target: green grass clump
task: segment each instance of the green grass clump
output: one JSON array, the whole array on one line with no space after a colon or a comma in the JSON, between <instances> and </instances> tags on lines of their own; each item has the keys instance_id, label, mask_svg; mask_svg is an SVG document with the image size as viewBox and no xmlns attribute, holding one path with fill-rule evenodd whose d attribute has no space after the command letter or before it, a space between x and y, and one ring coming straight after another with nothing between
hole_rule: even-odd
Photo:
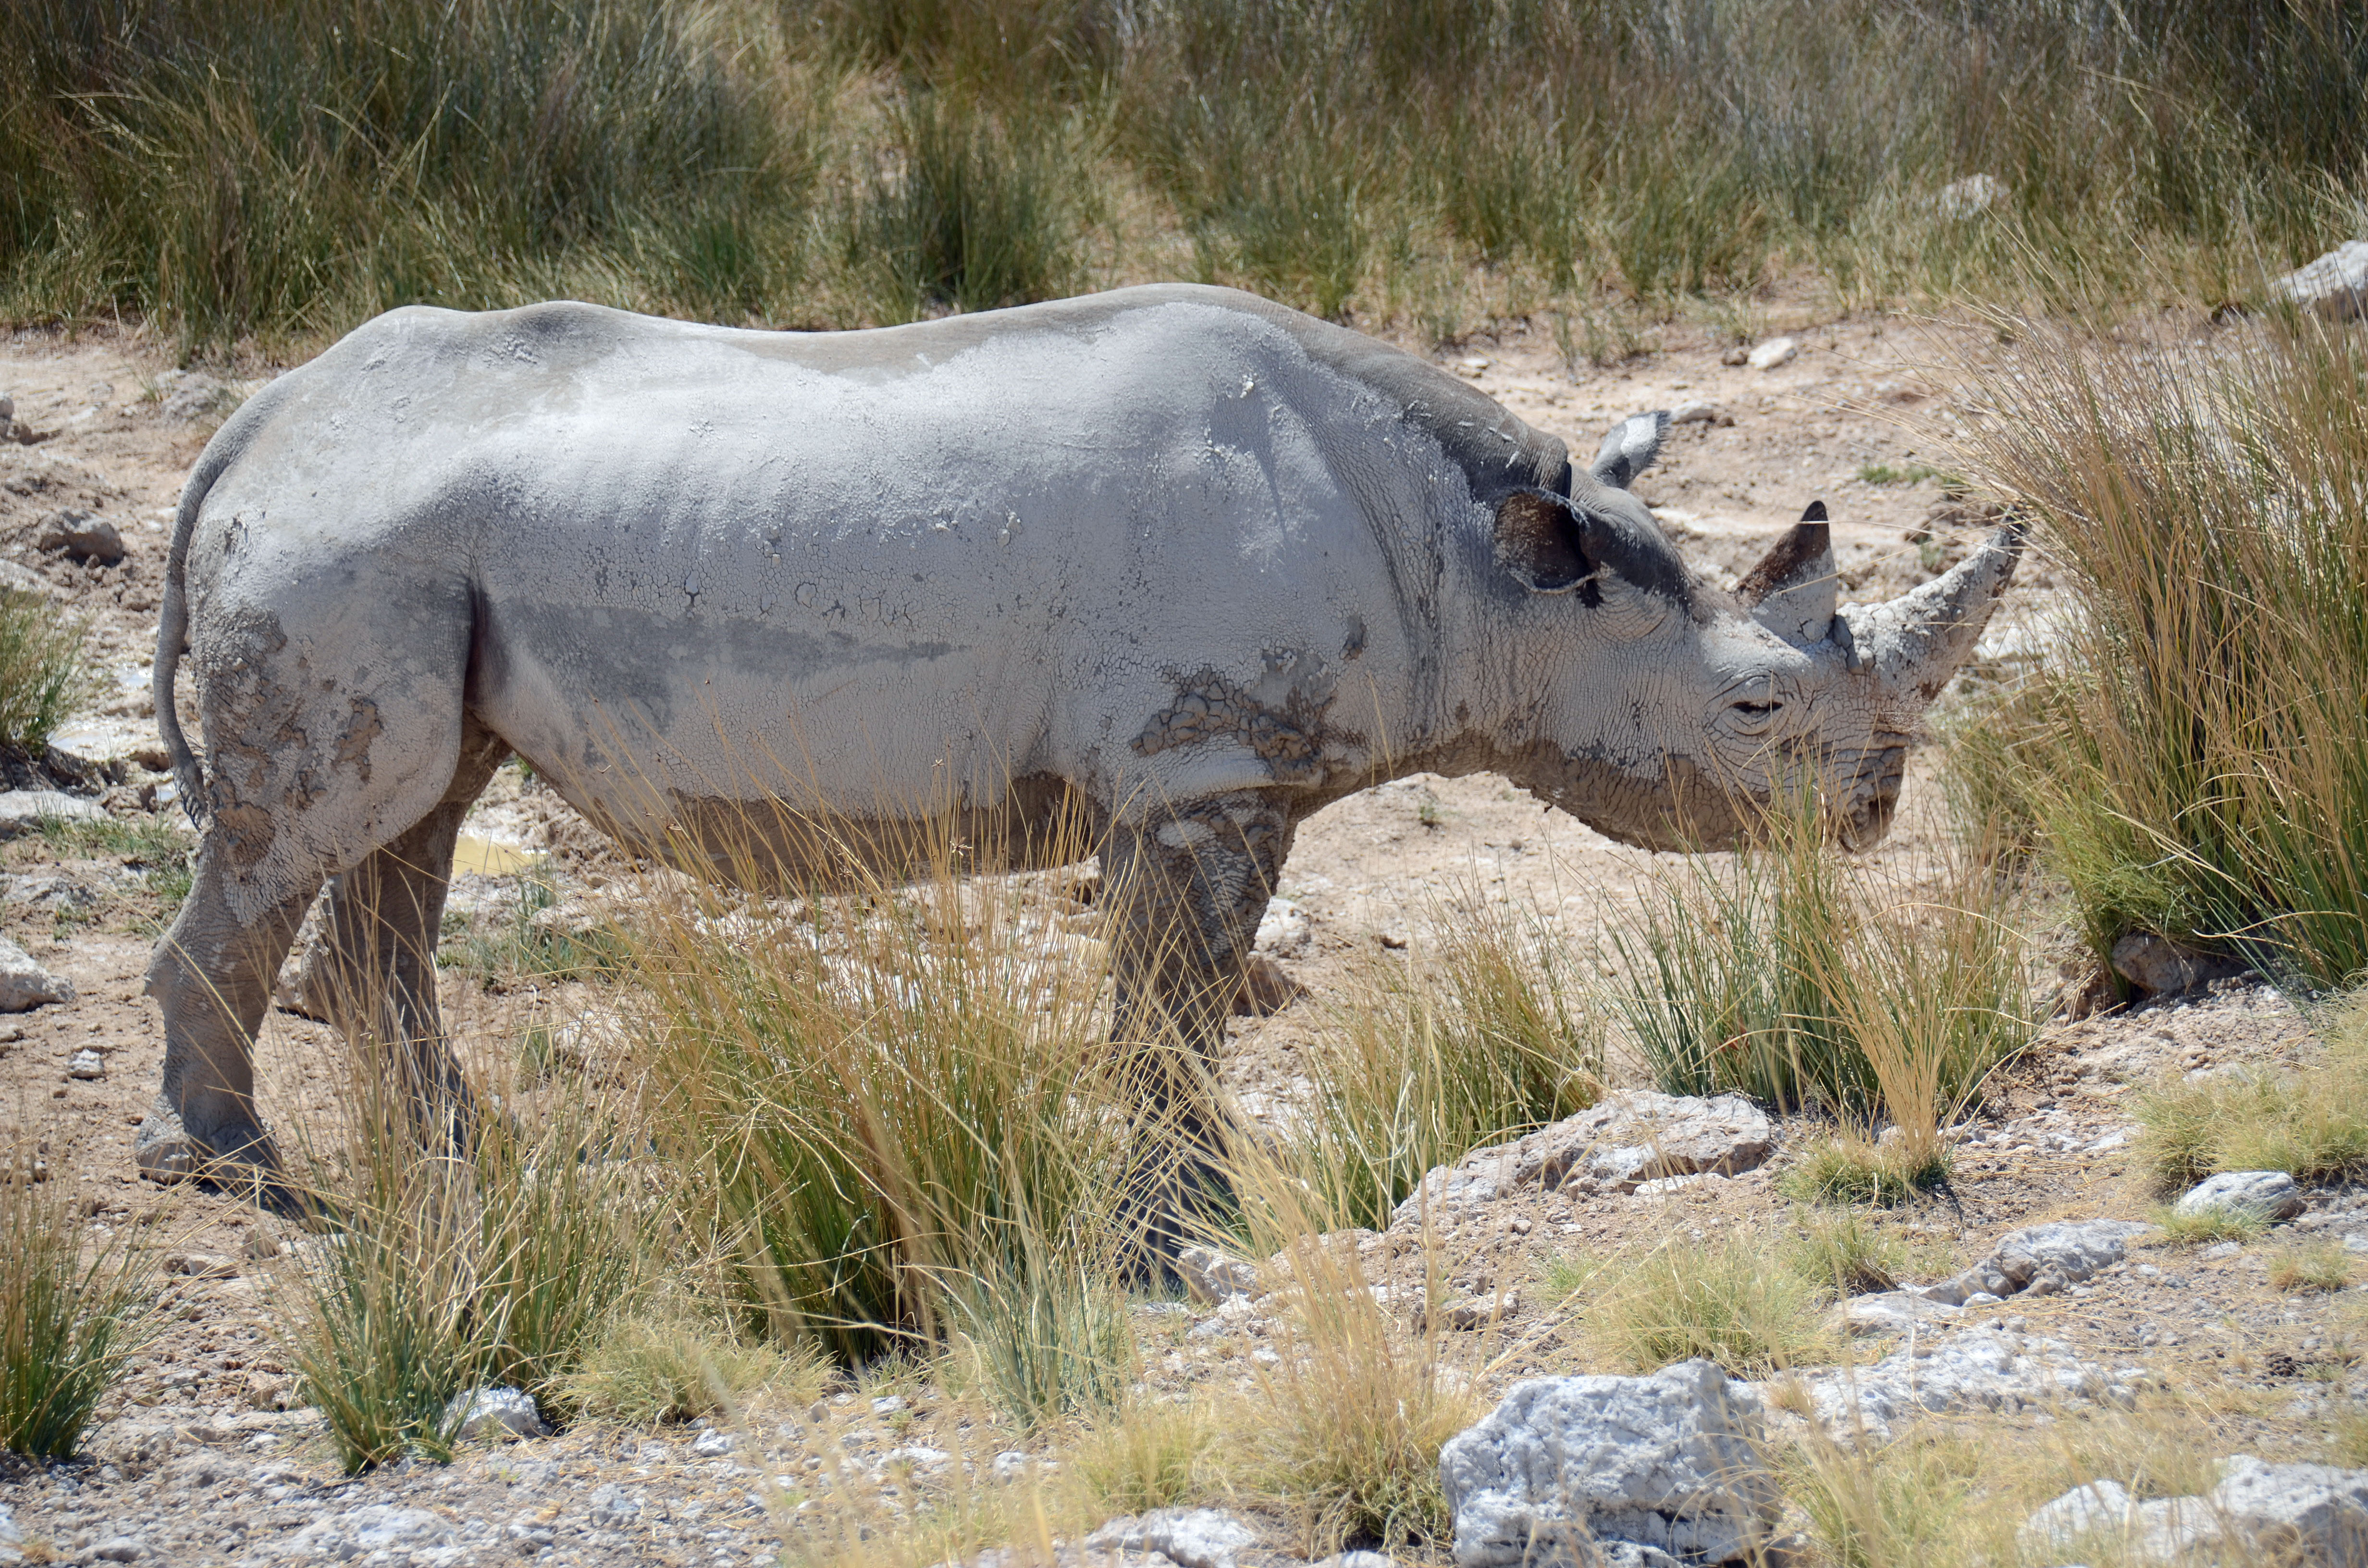
<instances>
[{"instance_id":1,"label":"green grass clump","mask_svg":"<svg viewBox=\"0 0 2368 1568\"><path fill-rule=\"evenodd\" d=\"M1904 1240L1857 1213L1830 1214L1808 1210L1794 1215L1797 1235L1789 1263L1804 1278L1828 1286L1838 1298L1895 1290L1912 1268L1911 1254Z\"/></svg>"},{"instance_id":2,"label":"green grass clump","mask_svg":"<svg viewBox=\"0 0 2368 1568\"><path fill-rule=\"evenodd\" d=\"M758 1392L778 1392L801 1408L820 1393L828 1364L809 1342L791 1341L787 1346L744 1338L724 1317L680 1303L657 1303L616 1315L584 1350L577 1367L558 1383L563 1399L581 1414L643 1426L730 1414Z\"/></svg>"},{"instance_id":3,"label":"green grass clump","mask_svg":"<svg viewBox=\"0 0 2368 1568\"><path fill-rule=\"evenodd\" d=\"M921 885L899 887L848 852L848 836L815 831L809 863L842 875L797 905L750 910L723 887L702 887L650 909L629 967L643 1006L636 1019L663 1148L701 1180L751 1308L782 1333L809 1332L853 1365L897 1349L931 1354L967 1332L999 1366L1042 1350L1066 1362L1012 1370L1031 1403L1076 1396L1090 1403L1111 1385L1096 1330L1106 1306L1078 1281L1119 1264L1118 1214L1130 1173L1122 1074L1113 1070L1095 1002L1103 978L1092 963L1045 965L1030 938L1045 918L1019 883L957 878L954 846L921 832ZM1022 1320L1006 1335L979 1322L989 1298ZM751 864L734 881L762 886L764 873Z\"/></svg>"},{"instance_id":4,"label":"green grass clump","mask_svg":"<svg viewBox=\"0 0 2368 1568\"><path fill-rule=\"evenodd\" d=\"M2357 721L2368 700L2368 615L2362 615L2360 562L2368 556L2368 498L2353 481L2368 457L2368 413L2359 398L2368 351L2357 335L2305 319L2271 322L2246 352L2157 359L2039 335L2026 369L1984 382L1998 411L1968 451L1977 483L2036 517L2050 554L2075 584L2080 611L2029 710L2040 722L1991 767L2033 823L2042 858L2070 885L2085 934L2102 960L2124 933L2139 929L2240 957L2309 991L2341 987L2368 969L2368 733Z\"/></svg>"},{"instance_id":5,"label":"green grass clump","mask_svg":"<svg viewBox=\"0 0 2368 1568\"><path fill-rule=\"evenodd\" d=\"M1944 1184L1951 1169L1945 1149L1912 1155L1900 1144L1884 1145L1845 1134L1815 1140L1780 1178L1780 1190L1797 1200L1830 1204L1896 1207Z\"/></svg>"},{"instance_id":6,"label":"green grass clump","mask_svg":"<svg viewBox=\"0 0 2368 1568\"><path fill-rule=\"evenodd\" d=\"M2271 1257L2266 1277L2272 1289L2288 1293L2319 1292L2331 1293L2347 1290L2356 1276L2351 1256L2339 1241L2283 1248Z\"/></svg>"},{"instance_id":7,"label":"green grass clump","mask_svg":"<svg viewBox=\"0 0 2368 1568\"><path fill-rule=\"evenodd\" d=\"M77 1205L30 1180L35 1157L20 1147L9 1169L0 1173L0 1447L40 1460L71 1458L102 1398L156 1331L154 1263L132 1252L127 1231L104 1243L86 1240Z\"/></svg>"},{"instance_id":8,"label":"green grass clump","mask_svg":"<svg viewBox=\"0 0 2368 1568\"><path fill-rule=\"evenodd\" d=\"M1825 846L1817 801L1805 797L1771 812L1757 842L1724 862L1698 856L1656 878L1635 921L1611 932L1619 971L1611 986L1612 1006L1661 1089L1671 1094L1743 1093L1784 1108L1820 1108L1857 1129L1889 1120L1915 1170L1939 1169L1940 1131L1974 1096L1992 1068L2026 1047L2035 1029L2025 951L2010 889L1970 860L1949 866L1937 890L1896 888Z\"/></svg>"},{"instance_id":9,"label":"green grass clump","mask_svg":"<svg viewBox=\"0 0 2368 1568\"><path fill-rule=\"evenodd\" d=\"M85 653L86 623L60 616L55 605L40 593L0 587L0 745L39 756L57 729L97 691L99 677Z\"/></svg>"},{"instance_id":10,"label":"green grass clump","mask_svg":"<svg viewBox=\"0 0 2368 1568\"><path fill-rule=\"evenodd\" d=\"M2212 1206L2180 1213L2165 1207L2153 1216L2166 1244L2182 1246L2206 1245L2225 1242L2250 1243L2267 1233L2268 1222L2256 1211L2248 1209Z\"/></svg>"},{"instance_id":11,"label":"green grass clump","mask_svg":"<svg viewBox=\"0 0 2368 1568\"><path fill-rule=\"evenodd\" d=\"M1380 959L1364 975L1330 1029L1305 1057L1316 1109L1290 1148L1294 1169L1349 1225L1381 1228L1426 1172L1472 1150L1576 1113L1596 1103L1603 1092L1602 1039L1592 998L1564 951L1502 905L1471 897L1439 910L1435 923L1438 948L1428 963Z\"/></svg>"},{"instance_id":12,"label":"green grass clump","mask_svg":"<svg viewBox=\"0 0 2368 1568\"><path fill-rule=\"evenodd\" d=\"M341 1180L324 1165L314 1198L335 1227L306 1253L293 1354L308 1403L322 1410L332 1442L348 1471L413 1454L449 1460L456 1445L454 1395L475 1386L515 1385L536 1398L547 1419L565 1418L573 1407L574 1377L620 1303L633 1301L642 1283L646 1225L622 1168L601 1158L611 1133L592 1110L563 1105L529 1132L491 1116L479 1120L468 1158L455 1158L366 1072L355 1091Z\"/></svg>"},{"instance_id":13,"label":"green grass clump","mask_svg":"<svg viewBox=\"0 0 2368 1568\"><path fill-rule=\"evenodd\" d=\"M1863 465L1858 472L1858 478L1867 484L1879 486L1909 485L1930 480L1940 481L1944 488L1963 488L1963 481L1946 471L1921 464L1912 463L1902 467L1881 464Z\"/></svg>"},{"instance_id":14,"label":"green grass clump","mask_svg":"<svg viewBox=\"0 0 2368 1568\"><path fill-rule=\"evenodd\" d=\"M1035 1258L954 1290L952 1299L959 1346L957 1358L962 1379L1021 1432L1033 1432L1064 1417L1119 1410L1137 1375L1135 1343L1124 1297L1106 1268L1095 1269L1090 1260L1064 1268L1049 1259Z\"/></svg>"},{"instance_id":15,"label":"green grass clump","mask_svg":"<svg viewBox=\"0 0 2368 1568\"><path fill-rule=\"evenodd\" d=\"M1816 1359L1827 1349L1816 1315L1825 1298L1822 1290L1760 1241L1738 1236L1706 1244L1671 1243L1657 1247L1636 1262L1612 1265L1587 1315L1588 1332L1608 1357L1628 1369L1646 1373L1673 1362L1701 1356L1716 1361L1738 1377L1758 1377Z\"/></svg>"},{"instance_id":16,"label":"green grass clump","mask_svg":"<svg viewBox=\"0 0 2368 1568\"><path fill-rule=\"evenodd\" d=\"M2292 1072L2258 1065L2193 1080L2168 1078L2139 1096L2133 1109L2142 1130L2136 1151L2160 1193L2172 1194L2222 1171L2281 1170L2305 1184L2336 1182L2368 1172L2368 995L2357 994L2322 1013L2326 1052L2314 1063Z\"/></svg>"}]
</instances>

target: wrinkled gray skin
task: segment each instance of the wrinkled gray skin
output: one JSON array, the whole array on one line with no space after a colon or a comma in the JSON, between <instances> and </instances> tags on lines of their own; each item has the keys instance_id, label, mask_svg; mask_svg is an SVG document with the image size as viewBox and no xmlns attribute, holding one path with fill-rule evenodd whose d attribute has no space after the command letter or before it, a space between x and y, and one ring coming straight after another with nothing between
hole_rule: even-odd
<instances>
[{"instance_id":1,"label":"wrinkled gray skin","mask_svg":"<svg viewBox=\"0 0 2368 1568\"><path fill-rule=\"evenodd\" d=\"M1654 459L1666 415L1626 420L1588 469L1463 381L1355 334L1227 290L1165 285L892 329L829 335L729 331L564 302L477 315L416 307L385 314L250 400L210 443L180 501L156 660L157 709L202 838L192 891L149 971L168 1035L162 1092L139 1137L138 1163L157 1177L273 1166L253 1105L249 1043L301 915L332 877L331 946L367 1026L426 1100L460 1092L435 1012L432 956L459 821L501 759L517 753L590 820L641 850L715 857L768 796L881 827L960 810L966 830L1046 857L1064 812L1103 846L1121 1041L1178 1038L1206 1059L1297 823L1340 796L1406 773L1497 770L1615 838L1656 848L1729 842L1788 769L1823 776L1840 839L1870 844L1886 829L1915 719L1968 651L2015 561L2007 539L1897 603L1839 617L1824 524L1797 527L1733 599L1697 581L1625 485ZM172 721L176 665L195 676L208 755L198 762ZM1205 1139L1198 1097L1171 1072L1146 1089Z\"/></svg>"}]
</instances>

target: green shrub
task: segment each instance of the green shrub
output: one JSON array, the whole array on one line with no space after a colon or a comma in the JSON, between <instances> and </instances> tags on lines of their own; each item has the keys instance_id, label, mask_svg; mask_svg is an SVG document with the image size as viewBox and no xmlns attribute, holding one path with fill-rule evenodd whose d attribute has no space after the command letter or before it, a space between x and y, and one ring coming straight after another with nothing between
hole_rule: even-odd
<instances>
[{"instance_id":1,"label":"green shrub","mask_svg":"<svg viewBox=\"0 0 2368 1568\"><path fill-rule=\"evenodd\" d=\"M79 1204L46 1191L31 1178L35 1163L31 1150L20 1146L0 1178L0 1447L40 1460L71 1458L103 1396L159 1327L154 1260L133 1252L128 1231L102 1243L85 1238Z\"/></svg>"}]
</instances>

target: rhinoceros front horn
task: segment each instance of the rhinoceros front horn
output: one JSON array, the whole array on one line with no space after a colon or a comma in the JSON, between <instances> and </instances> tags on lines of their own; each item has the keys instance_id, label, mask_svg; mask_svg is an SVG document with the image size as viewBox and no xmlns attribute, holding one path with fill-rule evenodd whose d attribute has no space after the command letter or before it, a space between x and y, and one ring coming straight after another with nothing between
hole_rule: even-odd
<instances>
[{"instance_id":1,"label":"rhinoceros front horn","mask_svg":"<svg viewBox=\"0 0 2368 1568\"><path fill-rule=\"evenodd\" d=\"M1853 668L1872 668L1884 696L1901 704L1929 704L1970 655L2001 595L2011 581L2025 542L2026 526L2018 519L1994 532L1979 549L1941 575L1896 598L1876 606L1850 610L1839 629L1854 643Z\"/></svg>"},{"instance_id":2,"label":"rhinoceros front horn","mask_svg":"<svg viewBox=\"0 0 2368 1568\"><path fill-rule=\"evenodd\" d=\"M1808 647L1827 640L1832 626L1839 603L1839 580L1825 504L1812 501L1802 517L1737 585L1738 598L1755 620L1795 646Z\"/></svg>"}]
</instances>

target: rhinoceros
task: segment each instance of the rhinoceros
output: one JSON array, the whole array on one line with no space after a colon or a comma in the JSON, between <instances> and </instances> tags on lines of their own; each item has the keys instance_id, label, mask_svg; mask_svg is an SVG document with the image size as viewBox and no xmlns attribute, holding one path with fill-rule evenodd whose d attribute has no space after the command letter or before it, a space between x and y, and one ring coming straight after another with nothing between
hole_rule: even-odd
<instances>
[{"instance_id":1,"label":"rhinoceros","mask_svg":"<svg viewBox=\"0 0 2368 1568\"><path fill-rule=\"evenodd\" d=\"M253 397L213 437L182 493L162 600L155 708L200 840L190 892L148 971L167 1034L162 1090L137 1139L138 1165L156 1178L273 1166L253 1100L250 1044L299 922L326 881L334 947L374 994L369 1015L421 1090L456 1090L437 1016L432 956L460 821L501 761L517 754L595 825L654 856L702 856L768 801L885 824L955 810L1027 853L1059 818L1088 822L1109 891L1117 1040L1179 1039L1208 1057L1296 825L1326 803L1399 775L1494 770L1617 840L1665 849L1732 842L1793 769L1815 768L1839 839L1862 846L1886 830L1917 717L1967 654L2013 569L2020 541L2003 533L1940 578L1885 606L1839 612L1828 530L1816 506L1730 595L1694 575L1628 485L1655 459L1668 416L1627 417L1586 466L1472 386L1413 355L1239 291L1163 285L871 331L797 333L718 328L564 302L478 314L413 307L381 315ZM176 669L193 672L206 756L195 756L174 717Z\"/></svg>"}]
</instances>

